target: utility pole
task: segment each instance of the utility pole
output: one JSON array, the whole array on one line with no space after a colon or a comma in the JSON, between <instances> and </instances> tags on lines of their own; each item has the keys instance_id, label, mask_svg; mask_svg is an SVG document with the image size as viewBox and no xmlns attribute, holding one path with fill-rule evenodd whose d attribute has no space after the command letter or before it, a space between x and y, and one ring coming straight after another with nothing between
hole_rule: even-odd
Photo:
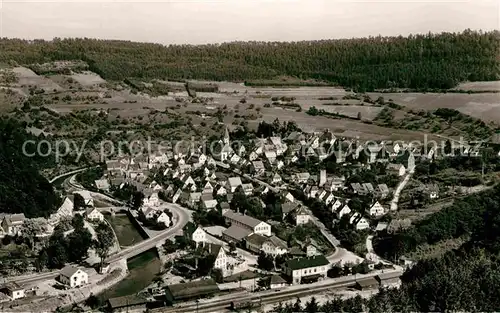
<instances>
[{"instance_id":1,"label":"utility pole","mask_svg":"<svg viewBox=\"0 0 500 313\"><path fill-rule=\"evenodd\" d=\"M198 313L199 305L199 300L198 299L194 302L196 302L196 313Z\"/></svg>"}]
</instances>

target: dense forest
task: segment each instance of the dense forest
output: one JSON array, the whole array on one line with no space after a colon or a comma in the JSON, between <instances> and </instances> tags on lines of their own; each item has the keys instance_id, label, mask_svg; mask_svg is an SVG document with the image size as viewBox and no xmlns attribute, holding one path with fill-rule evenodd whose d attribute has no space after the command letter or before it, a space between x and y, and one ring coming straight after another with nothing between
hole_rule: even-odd
<instances>
[{"instance_id":1,"label":"dense forest","mask_svg":"<svg viewBox=\"0 0 500 313\"><path fill-rule=\"evenodd\" d=\"M25 132L25 125L12 119L0 118L0 212L5 213L23 213L28 217L48 216L56 207L59 203L59 198L54 192L52 185L42 176L40 175L38 170L46 166L53 166L53 159L36 155L32 157L25 156L23 152L23 143L28 140L36 140L38 139ZM29 154L34 153L34 145L27 145L27 151Z\"/></svg>"},{"instance_id":2,"label":"dense forest","mask_svg":"<svg viewBox=\"0 0 500 313\"><path fill-rule=\"evenodd\" d=\"M375 37L352 39L293 42L239 42L205 45L164 45L123 41L84 39L56 39L52 41L5 39L0 39L0 62L14 62L21 64L43 63L58 60L82 60L88 63L90 69L108 80L123 80L128 78L151 79L155 78L227 80L231 81L268 80L284 76L290 76L302 79L317 79L362 91L394 87L419 89L436 88L450 88L463 81L496 80L500 78L498 52L500 47L499 32L478 32L467 30L461 33L450 33L402 36L396 37Z\"/></svg>"},{"instance_id":3,"label":"dense forest","mask_svg":"<svg viewBox=\"0 0 500 313\"><path fill-rule=\"evenodd\" d=\"M401 277L402 285L400 289L382 289L380 293L369 299L358 297L346 300L335 298L320 306L316 301L286 305L280 304L275 307L275 311L279 313L304 312L443 312L457 311L466 312L495 312L500 308L500 289L496 287L500 285L500 242L498 236L500 232L500 185L493 189L467 198L448 209L444 210L418 225L410 234L418 237L417 241L433 242L442 238L453 237L465 232L469 233L471 240L458 249L447 253L443 256L418 262ZM409 240L410 233L404 236Z\"/></svg>"}]
</instances>

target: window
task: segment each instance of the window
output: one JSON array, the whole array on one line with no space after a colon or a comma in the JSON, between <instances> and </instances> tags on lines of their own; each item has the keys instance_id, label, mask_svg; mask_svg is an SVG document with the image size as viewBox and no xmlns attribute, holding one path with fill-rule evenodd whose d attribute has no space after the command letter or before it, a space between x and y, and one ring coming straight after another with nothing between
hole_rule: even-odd
<instances>
[{"instance_id":1,"label":"window","mask_svg":"<svg viewBox=\"0 0 500 313\"><path fill-rule=\"evenodd\" d=\"M314 270L314 273L318 272L317 271L316 267Z\"/></svg>"}]
</instances>

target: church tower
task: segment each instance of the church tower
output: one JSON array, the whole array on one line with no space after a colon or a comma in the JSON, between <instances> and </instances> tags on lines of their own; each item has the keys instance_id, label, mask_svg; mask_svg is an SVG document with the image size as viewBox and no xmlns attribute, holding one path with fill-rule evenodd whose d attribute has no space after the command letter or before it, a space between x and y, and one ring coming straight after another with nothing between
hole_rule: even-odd
<instances>
[{"instance_id":1,"label":"church tower","mask_svg":"<svg viewBox=\"0 0 500 313\"><path fill-rule=\"evenodd\" d=\"M223 144L225 145L229 145L230 141L229 132L227 126L226 126L225 130L225 134L223 140Z\"/></svg>"}]
</instances>

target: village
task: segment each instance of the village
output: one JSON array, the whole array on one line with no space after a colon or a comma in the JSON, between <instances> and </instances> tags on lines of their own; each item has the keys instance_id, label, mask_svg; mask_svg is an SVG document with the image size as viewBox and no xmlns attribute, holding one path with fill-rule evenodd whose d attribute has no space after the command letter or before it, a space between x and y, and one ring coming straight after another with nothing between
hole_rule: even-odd
<instances>
[{"instance_id":1,"label":"village","mask_svg":"<svg viewBox=\"0 0 500 313\"><path fill-rule=\"evenodd\" d=\"M369 290L382 285L397 285L400 272L383 273L389 270L400 270L412 264L411 259L383 260L374 253L371 240L379 232L396 232L409 227L412 221L393 217L398 210L398 200L419 162L435 160L438 149L413 144L373 142L367 144L336 137L328 131L317 133L289 132L286 137L276 136L233 142L227 126L215 152L207 153L205 147L157 152L149 155L129 156L107 160L103 176L93 182L94 192L81 187L65 198L58 211L47 218L26 219L23 214L3 215L0 232L3 239L27 236L40 239L50 237L61 223L80 215L84 227L97 239L96 230L109 224L104 215L126 211L153 242L159 234L173 232L155 242L166 269L160 283L148 289L149 297L139 301L136 295L110 299L108 305L114 310L143 305L160 297L170 303L192 300L244 287L247 291L280 290L291 285L310 284L341 276L372 273L371 280L355 281L359 290ZM60 296L74 289L88 288L87 294L71 296L73 301L94 295L122 279L127 271L122 259L113 264L103 261L121 250L116 242L108 247L103 257L91 246L85 268L78 264L68 264L59 272L47 278L57 280L50 292L41 293L35 279L23 287L22 280L8 279L3 289L3 301L18 301L26 296ZM429 201L437 200L444 191L435 184L420 185L418 191ZM179 206L191 212L189 221L179 224L179 215L171 206ZM94 205L98 194L124 204ZM65 236L76 230L71 227L65 231ZM187 288L194 291L186 295Z\"/></svg>"}]
</instances>

